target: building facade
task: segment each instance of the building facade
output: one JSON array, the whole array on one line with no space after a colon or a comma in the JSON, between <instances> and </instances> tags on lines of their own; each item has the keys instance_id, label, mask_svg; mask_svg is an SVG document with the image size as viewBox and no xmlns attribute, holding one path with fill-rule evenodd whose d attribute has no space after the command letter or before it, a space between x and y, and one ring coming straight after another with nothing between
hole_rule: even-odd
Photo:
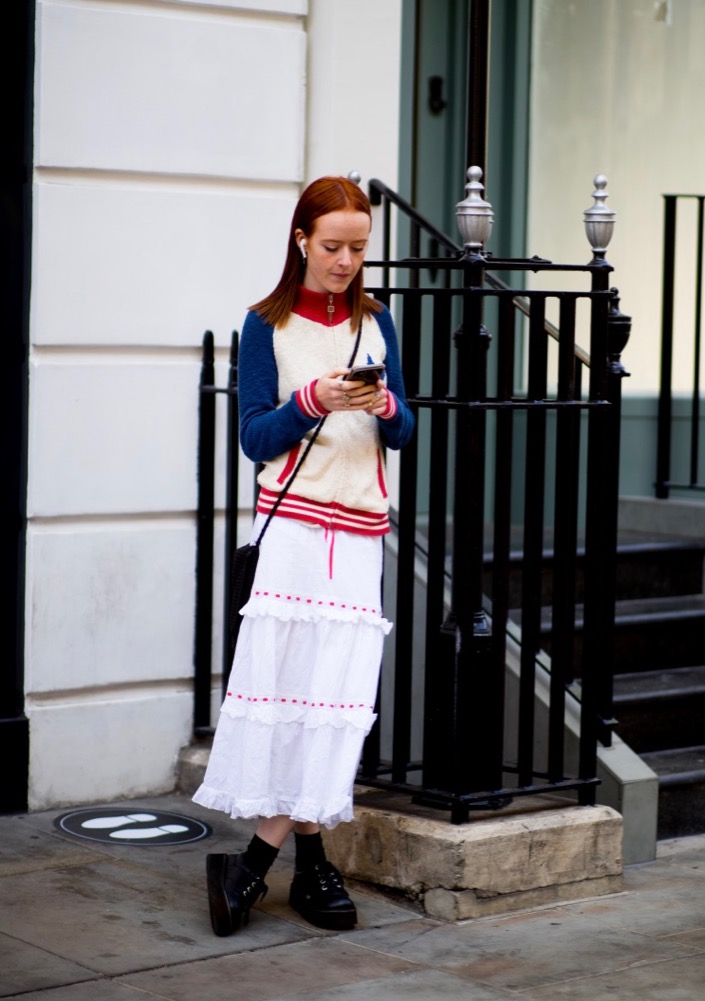
<instances>
[{"instance_id":1,"label":"building facade","mask_svg":"<svg viewBox=\"0 0 705 1001\"><path fill-rule=\"evenodd\" d=\"M24 218L26 271L25 354L11 371L24 446L7 452L12 468L8 507L19 511L16 606L2 668L11 681L3 746L30 749L21 782L31 810L173 789L177 756L191 734L199 347L205 329L215 333L218 372L224 381L230 333L241 324L248 305L271 289L280 272L291 211L305 182L326 173L380 177L447 230L464 191L468 1L452 0L149 0L30 0L25 114L15 127L31 153L31 196ZM672 187L699 187L705 150L691 145L690 113L703 67L694 48L705 14L697 0L653 4L653 0L493 0L487 195L496 207L496 252L588 260L582 224L594 174L605 171L618 220L611 260L617 269L625 309L634 316L632 406L633 441L648 439L655 409L659 256L634 252L659 242L660 194ZM651 473L632 448L624 459L629 492L648 493ZM442 107L430 101L430 77L443 78Z\"/></svg>"}]
</instances>

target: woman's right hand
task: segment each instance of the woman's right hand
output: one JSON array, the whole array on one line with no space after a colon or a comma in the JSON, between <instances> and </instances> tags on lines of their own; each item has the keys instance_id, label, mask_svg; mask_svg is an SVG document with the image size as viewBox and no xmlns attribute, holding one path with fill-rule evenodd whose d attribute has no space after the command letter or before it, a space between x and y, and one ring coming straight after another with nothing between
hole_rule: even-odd
<instances>
[{"instance_id":1,"label":"woman's right hand","mask_svg":"<svg viewBox=\"0 0 705 1001\"><path fill-rule=\"evenodd\" d=\"M350 369L346 368L337 368L318 379L315 390L319 404L329 411L355 411L367 409L379 396L374 386L366 385L358 381L344 381Z\"/></svg>"}]
</instances>

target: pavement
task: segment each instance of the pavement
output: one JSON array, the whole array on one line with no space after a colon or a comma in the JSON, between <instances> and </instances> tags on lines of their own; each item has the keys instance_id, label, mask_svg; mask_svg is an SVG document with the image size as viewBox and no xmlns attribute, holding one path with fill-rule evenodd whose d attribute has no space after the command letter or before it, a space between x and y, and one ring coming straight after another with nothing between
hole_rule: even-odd
<instances>
[{"instance_id":1,"label":"pavement","mask_svg":"<svg viewBox=\"0 0 705 1001\"><path fill-rule=\"evenodd\" d=\"M656 861L625 868L624 890L612 895L454 923L428 919L414 903L348 882L359 913L359 925L351 932L325 932L308 925L287 907L293 849L286 845L268 879L269 893L252 913L250 924L227 939L212 935L205 894L204 859L207 851L238 851L247 844L255 825L201 809L187 797L173 795L103 804L89 827L77 826L80 835L55 825L69 810L0 816L0 998L20 997L25 1001L304 1001L458 1001L557 1001L563 999L598 1001L703 1001L705 997L705 835L660 842ZM178 822L164 825L153 841L112 842L121 830L144 832L150 814L176 813ZM211 826L207 838L180 844L167 844L182 817Z\"/></svg>"}]
</instances>

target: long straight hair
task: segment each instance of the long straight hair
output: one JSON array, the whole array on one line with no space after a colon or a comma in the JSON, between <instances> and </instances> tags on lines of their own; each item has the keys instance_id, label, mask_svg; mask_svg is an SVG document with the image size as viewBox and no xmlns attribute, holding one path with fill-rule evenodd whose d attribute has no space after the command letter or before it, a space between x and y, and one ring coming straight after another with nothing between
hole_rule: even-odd
<instances>
[{"instance_id":1,"label":"long straight hair","mask_svg":"<svg viewBox=\"0 0 705 1001\"><path fill-rule=\"evenodd\" d=\"M290 228L285 265L279 282L270 294L249 308L255 311L268 323L274 326L284 323L292 312L305 272L305 263L295 237L296 230L301 230L307 238L311 236L317 219L334 211L346 210L363 212L371 218L371 210L368 198L356 183L342 176L324 176L312 182L303 192L294 211ZM365 293L363 283L363 268L361 267L347 289L348 302L351 308L351 330L356 331L363 316L381 311L381 304Z\"/></svg>"}]
</instances>

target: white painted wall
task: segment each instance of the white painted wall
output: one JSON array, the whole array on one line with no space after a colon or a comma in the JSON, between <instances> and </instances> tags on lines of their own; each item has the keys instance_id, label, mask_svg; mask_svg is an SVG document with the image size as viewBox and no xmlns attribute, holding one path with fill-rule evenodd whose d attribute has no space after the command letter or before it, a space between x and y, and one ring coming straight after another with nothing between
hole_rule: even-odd
<instances>
[{"instance_id":1,"label":"white painted wall","mask_svg":"<svg viewBox=\"0 0 705 1001\"><path fill-rule=\"evenodd\" d=\"M33 267L31 327L26 639L26 688L31 750L29 802L32 810L172 789L178 752L191 736L198 385L201 335L214 330L219 384L225 381L230 332L241 326L247 306L270 290L280 274L291 212L304 183L323 173L346 173L353 168L394 185L398 174L400 1L265 0L38 0L37 15ZM223 412L219 409L216 498L223 503ZM220 594L215 590L214 663L220 659ZM216 581L222 581L222 556L216 548Z\"/></svg>"},{"instance_id":2,"label":"white painted wall","mask_svg":"<svg viewBox=\"0 0 705 1001\"><path fill-rule=\"evenodd\" d=\"M240 326L247 305L275 281L281 267L270 248L281 245L303 177L306 34L306 0L171 3L112 0L42 0L37 11L36 113L27 560L26 677L31 752L29 801L32 809L171 789L178 750L191 739L197 422L200 341L206 327L216 334L220 378L224 378L231 329Z\"/></svg>"},{"instance_id":3,"label":"white painted wall","mask_svg":"<svg viewBox=\"0 0 705 1001\"><path fill-rule=\"evenodd\" d=\"M306 171L307 182L325 174L346 174L354 168L361 173L364 185L373 176L395 188L398 175L401 38L401 0L359 0L355 4L342 0L311 0L308 24L308 72L309 90L307 110Z\"/></svg>"}]
</instances>

